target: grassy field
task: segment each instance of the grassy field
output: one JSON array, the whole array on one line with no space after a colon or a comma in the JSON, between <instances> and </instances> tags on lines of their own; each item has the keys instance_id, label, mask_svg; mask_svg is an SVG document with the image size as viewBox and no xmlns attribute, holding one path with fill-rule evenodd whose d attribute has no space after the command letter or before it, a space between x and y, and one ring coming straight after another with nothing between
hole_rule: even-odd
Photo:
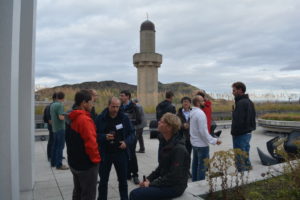
<instances>
[{"instance_id":1,"label":"grassy field","mask_svg":"<svg viewBox=\"0 0 300 200\"><path fill-rule=\"evenodd\" d=\"M293 103L265 102L263 103L255 103L256 110L259 111L300 111L300 104ZM95 105L97 113L101 112L107 105L108 99L113 96L119 96L120 89L112 89L108 90L97 90L98 95L98 99ZM213 112L231 112L232 110L233 101L229 101L218 99L212 101L212 106ZM70 109L73 103L74 95L78 90L73 89L69 88L58 89L66 94L65 99L65 108L66 110ZM180 101L182 97L186 96L193 97L194 94L188 93L184 94L180 93L175 93L175 97L173 101L177 109L181 107ZM39 100L51 100L52 93L56 90L54 89L52 90L48 90L44 92L39 92ZM37 105L35 112L37 114L42 114L45 106L43 105ZM155 113L155 107L144 108L146 113ZM159 102L164 99L164 93L160 91L159 95ZM136 93L132 93L132 98L136 98Z\"/></svg>"}]
</instances>

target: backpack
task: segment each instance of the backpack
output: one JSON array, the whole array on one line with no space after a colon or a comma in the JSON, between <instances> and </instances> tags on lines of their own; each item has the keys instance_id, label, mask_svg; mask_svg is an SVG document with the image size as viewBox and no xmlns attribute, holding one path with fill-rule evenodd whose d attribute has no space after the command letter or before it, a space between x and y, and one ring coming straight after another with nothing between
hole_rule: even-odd
<instances>
[{"instance_id":1,"label":"backpack","mask_svg":"<svg viewBox=\"0 0 300 200\"><path fill-rule=\"evenodd\" d=\"M158 122L164 114L168 112L175 114L176 114L176 110L174 106L173 107L172 103L166 104L168 105L160 103L156 108L156 118Z\"/></svg>"},{"instance_id":2,"label":"backpack","mask_svg":"<svg viewBox=\"0 0 300 200\"><path fill-rule=\"evenodd\" d=\"M50 108L51 104L50 104L46 106L44 110L43 119L44 123L48 123L49 121L50 119L51 121Z\"/></svg>"}]
</instances>

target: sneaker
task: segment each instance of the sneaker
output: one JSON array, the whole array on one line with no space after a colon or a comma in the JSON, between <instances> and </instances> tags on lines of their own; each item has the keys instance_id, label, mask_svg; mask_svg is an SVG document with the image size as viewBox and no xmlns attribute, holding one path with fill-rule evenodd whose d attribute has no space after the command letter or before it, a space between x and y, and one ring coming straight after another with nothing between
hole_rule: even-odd
<instances>
[{"instance_id":1,"label":"sneaker","mask_svg":"<svg viewBox=\"0 0 300 200\"><path fill-rule=\"evenodd\" d=\"M137 176L136 176L132 178L134 179L133 180L134 184L138 185L140 182Z\"/></svg>"},{"instance_id":2,"label":"sneaker","mask_svg":"<svg viewBox=\"0 0 300 200\"><path fill-rule=\"evenodd\" d=\"M57 170L68 170L70 168L65 165L60 166L62 167L56 167Z\"/></svg>"}]
</instances>

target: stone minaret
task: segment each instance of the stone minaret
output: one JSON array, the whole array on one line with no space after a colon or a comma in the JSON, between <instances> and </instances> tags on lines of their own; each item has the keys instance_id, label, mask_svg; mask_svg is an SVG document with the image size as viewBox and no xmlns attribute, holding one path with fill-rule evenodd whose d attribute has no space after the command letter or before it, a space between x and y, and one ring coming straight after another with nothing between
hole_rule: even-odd
<instances>
[{"instance_id":1,"label":"stone minaret","mask_svg":"<svg viewBox=\"0 0 300 200\"><path fill-rule=\"evenodd\" d=\"M158 103L158 69L162 62L162 55L155 52L155 26L151 21L147 20L141 24L140 35L140 53L133 54L133 61L134 65L137 69L138 79L137 94L138 100L139 98L141 104L146 108L154 108Z\"/></svg>"}]
</instances>

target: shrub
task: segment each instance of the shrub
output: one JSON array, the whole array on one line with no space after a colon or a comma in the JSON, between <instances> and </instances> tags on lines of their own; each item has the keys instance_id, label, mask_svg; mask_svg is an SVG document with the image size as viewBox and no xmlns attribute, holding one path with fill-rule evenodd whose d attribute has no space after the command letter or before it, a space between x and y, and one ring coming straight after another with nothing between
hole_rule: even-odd
<instances>
[{"instance_id":1,"label":"shrub","mask_svg":"<svg viewBox=\"0 0 300 200\"><path fill-rule=\"evenodd\" d=\"M300 121L300 113L268 113L261 116L262 119L271 120L289 121Z\"/></svg>"}]
</instances>

